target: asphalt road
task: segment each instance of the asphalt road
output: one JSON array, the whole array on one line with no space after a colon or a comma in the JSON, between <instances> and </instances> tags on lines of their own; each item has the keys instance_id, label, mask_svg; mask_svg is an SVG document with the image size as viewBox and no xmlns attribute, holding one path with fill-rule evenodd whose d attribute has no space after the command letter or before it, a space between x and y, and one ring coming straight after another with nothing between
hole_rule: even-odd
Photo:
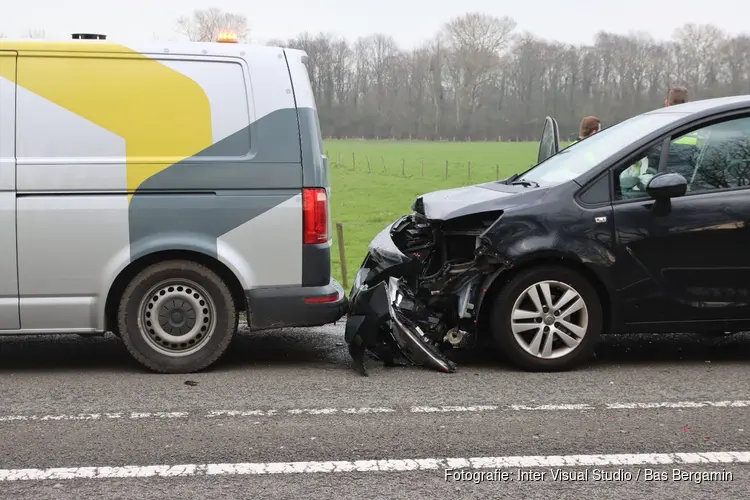
<instances>
[{"instance_id":1,"label":"asphalt road","mask_svg":"<svg viewBox=\"0 0 750 500\"><path fill-rule=\"evenodd\" d=\"M318 498L322 499L439 498L675 498L750 498L750 334L715 339L686 335L609 336L598 347L596 361L578 370L559 374L524 374L496 361L490 350L461 355L457 374L442 374L418 368L384 368L371 361L368 379L351 371L340 325L321 329L276 331L241 335L221 362L208 372L186 376L155 375L142 371L115 338L45 337L0 337L0 499L207 499ZM560 472L581 474L573 480L562 480Z\"/></svg>"}]
</instances>

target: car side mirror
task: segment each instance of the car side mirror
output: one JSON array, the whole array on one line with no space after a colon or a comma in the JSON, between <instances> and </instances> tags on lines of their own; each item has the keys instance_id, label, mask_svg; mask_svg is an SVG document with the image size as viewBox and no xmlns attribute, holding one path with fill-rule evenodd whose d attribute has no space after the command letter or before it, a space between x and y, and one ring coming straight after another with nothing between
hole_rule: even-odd
<instances>
[{"instance_id":1,"label":"car side mirror","mask_svg":"<svg viewBox=\"0 0 750 500\"><path fill-rule=\"evenodd\" d=\"M687 181L680 173L660 173L651 178L646 187L646 190L649 196L656 200L663 199L669 199L684 196L687 191Z\"/></svg>"}]
</instances>

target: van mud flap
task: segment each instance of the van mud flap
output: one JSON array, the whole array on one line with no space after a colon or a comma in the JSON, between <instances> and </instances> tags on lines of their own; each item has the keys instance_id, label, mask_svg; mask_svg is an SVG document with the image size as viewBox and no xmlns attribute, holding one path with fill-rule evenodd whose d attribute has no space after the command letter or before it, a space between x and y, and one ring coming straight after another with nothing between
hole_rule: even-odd
<instances>
[{"instance_id":1,"label":"van mud flap","mask_svg":"<svg viewBox=\"0 0 750 500\"><path fill-rule=\"evenodd\" d=\"M387 282L383 281L373 287L359 290L355 301L351 304L345 331L345 338L349 345L349 351L354 363L354 369L363 376L368 376L364 362L367 351L388 366L397 366L401 364L397 360L399 354L414 365L426 367L442 372L451 373L456 371L456 365L440 353L417 324L408 317L409 304L413 302L401 288L398 278L390 277Z\"/></svg>"}]
</instances>

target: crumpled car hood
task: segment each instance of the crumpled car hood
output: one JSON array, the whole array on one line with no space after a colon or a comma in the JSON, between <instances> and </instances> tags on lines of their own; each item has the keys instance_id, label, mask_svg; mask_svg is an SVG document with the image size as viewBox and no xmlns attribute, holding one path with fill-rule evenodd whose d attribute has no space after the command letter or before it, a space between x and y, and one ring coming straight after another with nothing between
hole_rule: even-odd
<instances>
[{"instance_id":1,"label":"crumpled car hood","mask_svg":"<svg viewBox=\"0 0 750 500\"><path fill-rule=\"evenodd\" d=\"M504 210L519 204L529 204L539 199L547 192L549 188L535 188L518 185L509 185L493 182L489 183L443 190L427 193L418 197L412 208L430 220L447 220L458 217L487 211Z\"/></svg>"}]
</instances>

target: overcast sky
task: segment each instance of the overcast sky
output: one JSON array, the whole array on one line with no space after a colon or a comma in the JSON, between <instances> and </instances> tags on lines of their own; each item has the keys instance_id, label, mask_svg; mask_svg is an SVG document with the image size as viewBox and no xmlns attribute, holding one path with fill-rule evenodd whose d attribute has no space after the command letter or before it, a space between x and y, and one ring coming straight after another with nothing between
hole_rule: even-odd
<instances>
[{"instance_id":1,"label":"overcast sky","mask_svg":"<svg viewBox=\"0 0 750 500\"><path fill-rule=\"evenodd\" d=\"M243 13L248 17L252 40L262 42L276 38L286 39L304 31L315 33L322 31L335 33L351 40L377 31L391 34L404 47L413 46L432 36L446 20L469 11L477 11L499 16L510 16L518 22L518 30L527 30L545 38L574 43L590 43L597 31L604 30L624 34L634 30L645 31L660 39L669 38L675 29L685 23L711 23L733 34L749 32L750 1L744 0L518 0L377 0L283 0L279 1L225 0L202 1L186 0L2 0L3 8L0 17L0 33L13 38L25 36L29 29L43 29L48 38L66 38L73 32L95 32L107 34L109 39L169 38L174 36L175 21L179 16L188 14L194 9L215 6L227 11Z\"/></svg>"}]
</instances>

